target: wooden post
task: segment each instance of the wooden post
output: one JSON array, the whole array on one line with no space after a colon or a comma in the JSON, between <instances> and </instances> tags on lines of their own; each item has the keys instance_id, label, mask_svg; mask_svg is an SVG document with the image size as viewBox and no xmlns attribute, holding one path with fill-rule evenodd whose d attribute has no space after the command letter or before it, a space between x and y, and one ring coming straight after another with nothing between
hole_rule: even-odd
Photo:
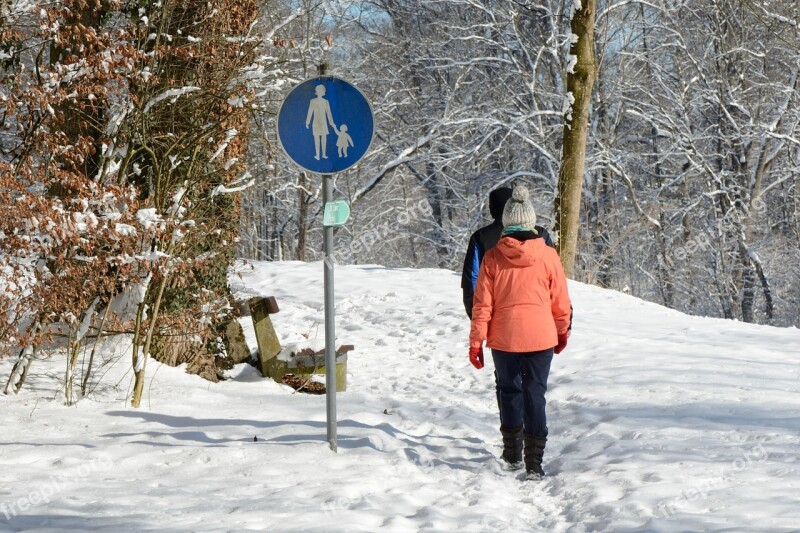
<instances>
[{"instance_id":1,"label":"wooden post","mask_svg":"<svg viewBox=\"0 0 800 533\"><path fill-rule=\"evenodd\" d=\"M271 377L269 370L270 360L276 357L281 350L280 343L270 318L270 315L279 312L278 306L274 297L257 297L249 299L249 305L256 335L258 347L258 354L259 368L263 377Z\"/></svg>"}]
</instances>

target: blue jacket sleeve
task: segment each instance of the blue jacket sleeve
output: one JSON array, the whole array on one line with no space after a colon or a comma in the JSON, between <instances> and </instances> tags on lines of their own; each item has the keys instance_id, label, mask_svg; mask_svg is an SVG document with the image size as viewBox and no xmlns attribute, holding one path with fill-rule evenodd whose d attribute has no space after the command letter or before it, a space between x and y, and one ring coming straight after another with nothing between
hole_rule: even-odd
<instances>
[{"instance_id":1,"label":"blue jacket sleeve","mask_svg":"<svg viewBox=\"0 0 800 533\"><path fill-rule=\"evenodd\" d=\"M472 314L473 295L479 272L482 256L479 244L474 233L470 239L465 258L462 273L462 280L461 284L463 295L463 301L467 315L471 318Z\"/></svg>"}]
</instances>

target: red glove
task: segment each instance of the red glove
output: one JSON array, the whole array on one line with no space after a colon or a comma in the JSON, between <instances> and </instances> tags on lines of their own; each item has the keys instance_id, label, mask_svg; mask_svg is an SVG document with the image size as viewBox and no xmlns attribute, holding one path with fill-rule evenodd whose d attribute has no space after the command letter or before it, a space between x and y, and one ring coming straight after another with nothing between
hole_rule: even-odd
<instances>
[{"instance_id":1,"label":"red glove","mask_svg":"<svg viewBox=\"0 0 800 533\"><path fill-rule=\"evenodd\" d=\"M471 347L469 350L469 358L472 365L477 369L482 369L484 366L484 359L482 347Z\"/></svg>"},{"instance_id":2,"label":"red glove","mask_svg":"<svg viewBox=\"0 0 800 533\"><path fill-rule=\"evenodd\" d=\"M554 353L557 354L561 353L565 348L567 344L567 340L569 336L569 332L558 335L558 344L554 348Z\"/></svg>"}]
</instances>

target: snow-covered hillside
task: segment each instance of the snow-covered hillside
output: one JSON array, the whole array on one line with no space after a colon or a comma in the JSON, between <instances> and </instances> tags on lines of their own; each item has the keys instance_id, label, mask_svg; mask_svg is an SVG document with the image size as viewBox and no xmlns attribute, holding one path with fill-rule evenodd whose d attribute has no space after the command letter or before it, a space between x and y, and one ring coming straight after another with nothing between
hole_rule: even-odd
<instances>
[{"instance_id":1,"label":"snow-covered hillside","mask_svg":"<svg viewBox=\"0 0 800 533\"><path fill-rule=\"evenodd\" d=\"M550 438L545 455L546 480L531 483L501 469L499 427L491 364L479 372L467 362L468 323L461 302L458 274L439 270L386 269L375 265L336 268L337 338L356 347L349 360L348 391L339 395L339 454L331 453L325 440L325 397L299 394L261 377L247 364L230 371L231 380L216 385L151 361L147 390L141 410L128 409L124 402L131 380L125 339L105 345L106 375L98 389L72 409L55 401L63 360L35 361L28 383L19 396L0 396L0 531L468 531L617 532L750 531L759 533L800 531L800 462L800 331L686 316L622 294L574 283L569 286L575 309L574 331L566 351L554 358L548 395ZM322 264L291 263L240 264L231 281L239 293L277 296L281 311L272 318L283 343L322 338ZM0 375L7 376L11 361L2 361Z\"/></svg>"}]
</instances>

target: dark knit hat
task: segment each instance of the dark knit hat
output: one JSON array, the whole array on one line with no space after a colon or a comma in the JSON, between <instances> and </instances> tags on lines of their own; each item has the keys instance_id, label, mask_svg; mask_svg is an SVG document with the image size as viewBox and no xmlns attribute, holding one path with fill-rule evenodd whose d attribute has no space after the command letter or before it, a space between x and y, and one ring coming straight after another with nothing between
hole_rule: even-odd
<instances>
[{"instance_id":1,"label":"dark knit hat","mask_svg":"<svg viewBox=\"0 0 800 533\"><path fill-rule=\"evenodd\" d=\"M515 226L520 226L533 230L536 223L536 215L532 204L529 199L529 194L528 189L524 186L518 186L514 188L511 199L507 203L503 212L502 221L504 227Z\"/></svg>"},{"instance_id":2,"label":"dark knit hat","mask_svg":"<svg viewBox=\"0 0 800 533\"><path fill-rule=\"evenodd\" d=\"M496 220L501 220L504 208L507 202L512 196L512 189L508 187L501 187L490 192L489 197L489 208L492 218Z\"/></svg>"}]
</instances>

